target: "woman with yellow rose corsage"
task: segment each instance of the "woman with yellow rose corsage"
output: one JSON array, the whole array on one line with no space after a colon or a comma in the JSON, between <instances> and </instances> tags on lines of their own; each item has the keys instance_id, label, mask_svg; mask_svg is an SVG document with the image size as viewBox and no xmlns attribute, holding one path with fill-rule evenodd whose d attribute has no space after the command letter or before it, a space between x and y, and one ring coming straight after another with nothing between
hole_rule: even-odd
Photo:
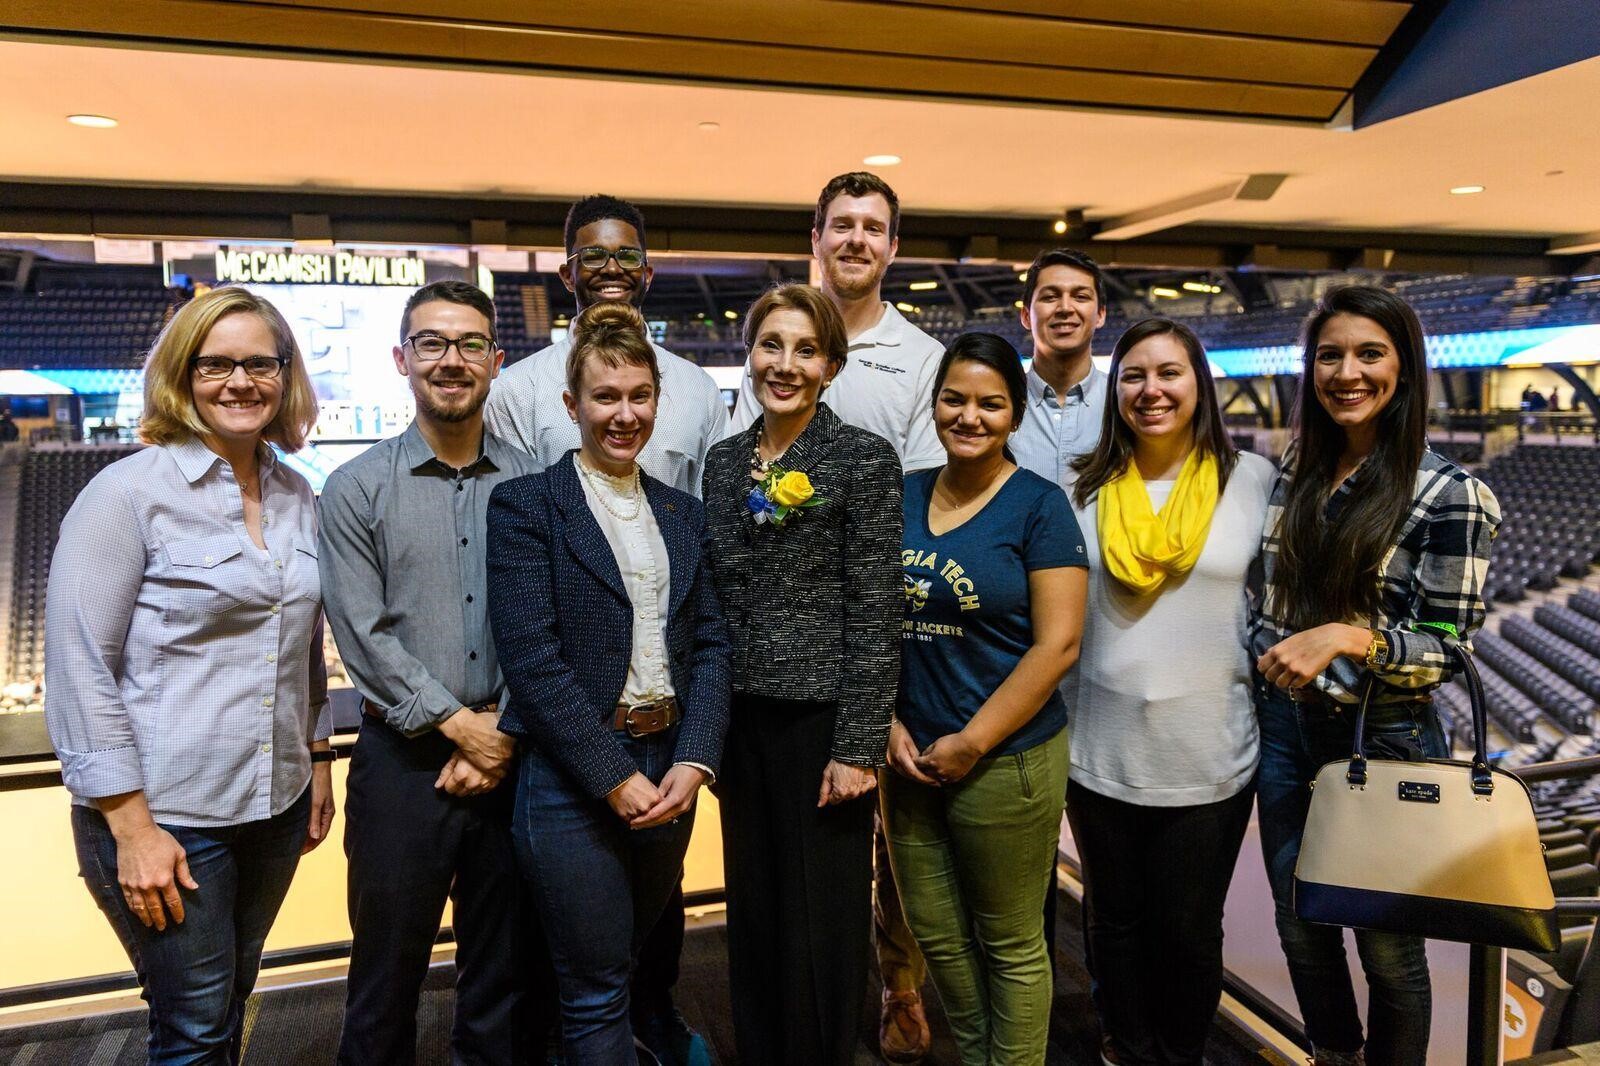
<instances>
[{"instance_id":1,"label":"woman with yellow rose corsage","mask_svg":"<svg viewBox=\"0 0 1600 1066\"><path fill-rule=\"evenodd\" d=\"M1206 355L1197 337L1181 323L1155 318L1135 324L1121 336L1112 355L1110 397L1098 448L1075 461L1074 498L1088 543L1091 567L1089 601L1072 723L1068 812L1087 883L1088 933L1106 1031L1121 1063L1200 1064L1221 991L1223 905L1251 811L1258 746L1245 641L1247 573L1257 555L1274 470L1267 459L1235 451L1223 423Z\"/></svg>"},{"instance_id":2,"label":"woman with yellow rose corsage","mask_svg":"<svg viewBox=\"0 0 1600 1066\"><path fill-rule=\"evenodd\" d=\"M754 391L763 411L753 425L710 449L703 486L711 567L733 641L733 702L718 795L721 803L733 1020L740 1059L750 1063L828 1066L853 1062L866 986L871 936L872 821L876 768L883 764L896 685L903 597L900 574L901 472L892 444L842 421L820 398L847 360L846 330L835 306L816 288L789 284L766 292L746 314L744 330Z\"/></svg>"},{"instance_id":3,"label":"woman with yellow rose corsage","mask_svg":"<svg viewBox=\"0 0 1600 1066\"><path fill-rule=\"evenodd\" d=\"M936 431L948 457L945 466L909 475L904 494L902 669L888 759L895 772L883 784L883 818L902 905L944 1006L965 1066L1044 1064L1052 994L1051 960L1040 916L1051 881L1067 774L1066 708L1058 687L1077 656L1086 589L1084 543L1066 496L1055 483L1018 467L1006 444L1026 408L1027 384L1018 354L1002 337L970 332L956 339L941 360L930 399Z\"/></svg>"}]
</instances>

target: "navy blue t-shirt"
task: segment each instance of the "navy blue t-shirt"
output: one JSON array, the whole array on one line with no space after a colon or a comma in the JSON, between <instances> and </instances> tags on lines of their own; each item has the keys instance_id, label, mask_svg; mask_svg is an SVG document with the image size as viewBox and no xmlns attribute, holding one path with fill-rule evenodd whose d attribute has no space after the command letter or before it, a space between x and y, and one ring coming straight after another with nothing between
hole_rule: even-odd
<instances>
[{"instance_id":1,"label":"navy blue t-shirt","mask_svg":"<svg viewBox=\"0 0 1600 1066\"><path fill-rule=\"evenodd\" d=\"M928 508L938 469L909 474L904 481L904 529L902 557L906 602L897 715L921 750L943 735L960 731L1008 676L1033 643L1028 571L1068 566L1088 567L1083 537L1064 491L1057 485L1025 469L1017 469L984 508L957 528L935 537L928 528ZM1013 754L1045 742L1066 725L1067 709L1058 689L1053 691L1039 712L989 754Z\"/></svg>"}]
</instances>

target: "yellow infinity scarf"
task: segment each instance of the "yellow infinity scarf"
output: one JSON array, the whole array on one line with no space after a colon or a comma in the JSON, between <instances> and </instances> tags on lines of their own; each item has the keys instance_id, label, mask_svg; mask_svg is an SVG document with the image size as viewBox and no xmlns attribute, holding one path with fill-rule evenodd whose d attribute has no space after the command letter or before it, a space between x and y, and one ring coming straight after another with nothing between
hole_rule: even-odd
<instances>
[{"instance_id":1,"label":"yellow infinity scarf","mask_svg":"<svg viewBox=\"0 0 1600 1066\"><path fill-rule=\"evenodd\" d=\"M1146 485L1131 457L1124 472L1099 490L1097 527L1104 563L1110 574L1138 596L1156 593L1171 576L1185 574L1194 566L1204 548L1219 497L1216 459L1196 446L1185 460L1171 493L1158 515L1153 512Z\"/></svg>"}]
</instances>

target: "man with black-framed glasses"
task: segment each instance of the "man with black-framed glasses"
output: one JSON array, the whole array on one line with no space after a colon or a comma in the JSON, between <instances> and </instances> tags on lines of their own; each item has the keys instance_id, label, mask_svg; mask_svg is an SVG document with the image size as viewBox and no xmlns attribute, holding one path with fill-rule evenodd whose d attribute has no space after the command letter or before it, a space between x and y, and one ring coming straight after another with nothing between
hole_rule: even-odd
<instances>
[{"instance_id":1,"label":"man with black-framed glasses","mask_svg":"<svg viewBox=\"0 0 1600 1066\"><path fill-rule=\"evenodd\" d=\"M635 205L611 196L595 195L576 201L568 211L564 231L566 258L559 277L575 298L578 312L599 301L621 301L641 308L654 274L646 250L644 217ZM705 452L726 433L727 404L710 376L696 364L653 344L661 375L660 399L655 431L638 458L644 470L659 480L698 497ZM562 400L569 340L561 340L506 368L486 406L484 415L490 431L531 454L540 470L550 466L579 445L579 433Z\"/></svg>"},{"instance_id":2,"label":"man with black-framed glasses","mask_svg":"<svg viewBox=\"0 0 1600 1066\"><path fill-rule=\"evenodd\" d=\"M345 1018L338 1056L340 1064L410 1064L415 1056L417 1004L447 899L452 900L457 977L450 1060L480 1066L540 1061L553 1014L553 974L516 866L510 831L512 743L497 727L502 680L487 622L485 547L487 505L494 485L535 470L529 457L485 431L482 410L504 356L495 339L494 305L485 293L463 281L443 281L421 287L408 301L393 361L415 395L416 419L400 436L380 442L330 475L321 497L320 566L326 616L365 713L349 771L346 804L349 915L353 933Z\"/></svg>"}]
</instances>

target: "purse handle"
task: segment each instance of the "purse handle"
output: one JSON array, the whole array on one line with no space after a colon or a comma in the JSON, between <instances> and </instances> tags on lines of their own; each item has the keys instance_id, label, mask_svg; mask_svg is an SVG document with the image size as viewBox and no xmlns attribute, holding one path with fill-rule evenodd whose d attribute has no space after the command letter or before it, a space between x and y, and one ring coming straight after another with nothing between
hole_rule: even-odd
<instances>
[{"instance_id":1,"label":"purse handle","mask_svg":"<svg viewBox=\"0 0 1600 1066\"><path fill-rule=\"evenodd\" d=\"M1487 735L1486 702L1480 677L1469 654L1461 644L1451 645L1450 651L1463 675L1470 702L1474 739L1474 752L1471 768L1472 790L1476 795L1491 796L1494 786L1486 750ZM1364 786L1367 781L1367 760L1364 749L1366 716L1377 682L1376 675L1370 675L1358 709L1355 725L1352 754L1346 776L1349 784Z\"/></svg>"}]
</instances>

